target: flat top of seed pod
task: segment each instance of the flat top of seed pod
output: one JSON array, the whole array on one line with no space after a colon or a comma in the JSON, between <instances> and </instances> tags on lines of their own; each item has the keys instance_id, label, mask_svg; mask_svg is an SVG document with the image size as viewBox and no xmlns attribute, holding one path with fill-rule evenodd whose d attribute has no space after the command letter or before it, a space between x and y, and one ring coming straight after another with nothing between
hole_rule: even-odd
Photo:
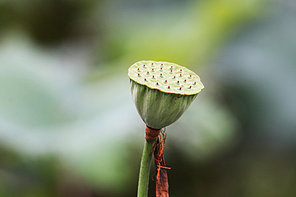
<instances>
[{"instance_id":1,"label":"flat top of seed pod","mask_svg":"<svg viewBox=\"0 0 296 197\"><path fill-rule=\"evenodd\" d=\"M156 89L165 93L179 94L184 95L193 95L199 93L204 87L200 80L199 76L192 71L182 66L178 65L174 63L167 62L149 61L140 61L135 63L129 68L128 73L129 78L139 84L144 85L152 89Z\"/></svg>"}]
</instances>

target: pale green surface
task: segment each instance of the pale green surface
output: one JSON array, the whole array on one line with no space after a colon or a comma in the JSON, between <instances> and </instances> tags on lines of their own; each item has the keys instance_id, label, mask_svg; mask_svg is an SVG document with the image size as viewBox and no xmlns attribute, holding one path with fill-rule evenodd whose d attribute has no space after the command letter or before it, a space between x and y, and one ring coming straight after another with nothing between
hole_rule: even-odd
<instances>
[{"instance_id":1,"label":"pale green surface","mask_svg":"<svg viewBox=\"0 0 296 197\"><path fill-rule=\"evenodd\" d=\"M128 72L128 76L133 80L138 83L146 86L153 89L156 89L163 92L168 93L187 95L193 95L199 93L204 87L200 80L199 76L192 71L182 66L178 65L174 63L167 62L151 61L140 61L135 63L129 68Z\"/></svg>"},{"instance_id":2,"label":"pale green surface","mask_svg":"<svg viewBox=\"0 0 296 197\"><path fill-rule=\"evenodd\" d=\"M145 142L142 156L140 169L138 187L138 191L137 196L140 197L146 197L148 196L148 192L149 178L151 164L152 156L152 151L155 140L145 140Z\"/></svg>"}]
</instances>

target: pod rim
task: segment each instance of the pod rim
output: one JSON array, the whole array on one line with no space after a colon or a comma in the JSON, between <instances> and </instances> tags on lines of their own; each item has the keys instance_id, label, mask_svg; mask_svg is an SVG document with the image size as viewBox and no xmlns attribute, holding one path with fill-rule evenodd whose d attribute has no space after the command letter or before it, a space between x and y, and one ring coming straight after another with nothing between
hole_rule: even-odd
<instances>
[{"instance_id":1,"label":"pod rim","mask_svg":"<svg viewBox=\"0 0 296 197\"><path fill-rule=\"evenodd\" d=\"M130 79L134 82L145 86L152 89L158 90L164 93L170 94L185 95L194 95L199 93L204 87L204 86L200 80L200 78L197 74L185 67L171 62L160 61L142 60L144 61L139 61L130 66L128 70L128 75Z\"/></svg>"}]
</instances>

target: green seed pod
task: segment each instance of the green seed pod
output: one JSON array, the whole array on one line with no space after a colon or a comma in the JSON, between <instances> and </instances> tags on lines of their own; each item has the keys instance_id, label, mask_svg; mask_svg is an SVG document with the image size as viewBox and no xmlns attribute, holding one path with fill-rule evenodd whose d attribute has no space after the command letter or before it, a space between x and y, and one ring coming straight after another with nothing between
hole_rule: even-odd
<instances>
[{"instance_id":1,"label":"green seed pod","mask_svg":"<svg viewBox=\"0 0 296 197\"><path fill-rule=\"evenodd\" d=\"M186 68L176 64L167 62L147 61L140 61L129 67L128 74L130 79L132 96L139 114L148 127L156 129L161 129L175 122L184 112L196 97L197 95L204 87L200 80L199 76L192 71Z\"/></svg>"}]
</instances>

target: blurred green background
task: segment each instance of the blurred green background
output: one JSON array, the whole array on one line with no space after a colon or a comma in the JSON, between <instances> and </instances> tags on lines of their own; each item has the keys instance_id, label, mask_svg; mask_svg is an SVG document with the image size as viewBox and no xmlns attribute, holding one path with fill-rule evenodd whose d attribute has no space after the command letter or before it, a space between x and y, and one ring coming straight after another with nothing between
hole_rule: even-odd
<instances>
[{"instance_id":1,"label":"blurred green background","mask_svg":"<svg viewBox=\"0 0 296 197\"><path fill-rule=\"evenodd\" d=\"M294 0L149 0L0 0L0 197L136 197L138 171L144 138L144 124L137 113L130 94L127 70L132 63L141 60L160 60L174 62L188 67L197 73L206 87L179 121L167 128L167 142L165 152L167 164L172 168L169 172L170 190L171 196L178 197L198 196L211 197L296 197L296 191L296 65L296 4ZM149 196L154 196L154 182L151 180Z\"/></svg>"}]
</instances>

